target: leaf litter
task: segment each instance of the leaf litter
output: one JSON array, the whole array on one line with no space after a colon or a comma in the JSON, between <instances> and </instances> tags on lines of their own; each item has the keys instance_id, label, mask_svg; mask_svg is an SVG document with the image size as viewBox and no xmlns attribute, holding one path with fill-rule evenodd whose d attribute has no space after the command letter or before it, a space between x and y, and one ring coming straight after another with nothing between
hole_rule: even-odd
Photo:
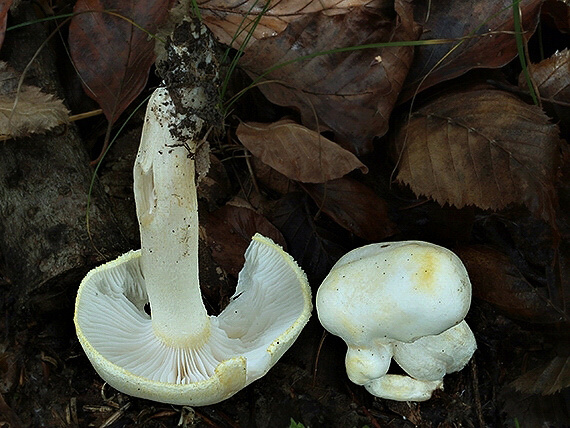
<instances>
[{"instance_id":1,"label":"leaf litter","mask_svg":"<svg viewBox=\"0 0 570 428\"><path fill-rule=\"evenodd\" d=\"M461 0L448 4L433 2L420 2L414 10L414 17L423 28L422 39L444 39L452 43L434 44L418 46L404 86L402 98L409 99L414 94L442 82L458 77L475 68L497 68L505 65L517 56L517 47L512 32L514 26L511 0L480 0L475 2L467 0ZM521 8L522 23L525 38L530 38L539 22L540 9L544 0L522 0L516 4Z\"/></svg>"},{"instance_id":2,"label":"leaf litter","mask_svg":"<svg viewBox=\"0 0 570 428\"><path fill-rule=\"evenodd\" d=\"M402 0L397 0L392 7L391 2L385 1L368 8L351 8L344 13L330 16L324 13L311 13L291 22L283 32L274 37L258 41L249 46L240 62L241 66L255 79L269 79L270 83L258 87L270 101L278 105L292 107L300 112L303 125L315 131L332 130L337 143L357 154L369 153L372 149L372 138L386 134L390 117L413 57L413 46L399 46L342 52L305 59L303 57L338 48L384 42L392 42L416 40L419 35L419 29L413 21L411 4ZM288 64L267 73L275 64Z\"/></svg>"},{"instance_id":3,"label":"leaf litter","mask_svg":"<svg viewBox=\"0 0 570 428\"><path fill-rule=\"evenodd\" d=\"M460 207L472 204L484 209L502 209L513 203L524 204L536 215L547 220L553 218L556 204L555 183L560 161L560 151L561 143L557 128L539 108L525 103L511 94L491 89L475 89L443 95L414 112L409 121L404 121L395 134L395 157L398 168L398 180L408 184L416 194L429 196L442 204L448 203Z\"/></svg>"},{"instance_id":4,"label":"leaf litter","mask_svg":"<svg viewBox=\"0 0 570 428\"><path fill-rule=\"evenodd\" d=\"M199 0L198 4L202 10L202 15L205 22L222 43L229 45L236 49L249 47L243 44L247 36L251 34L251 42L273 37L284 31L288 24L306 15L316 13L322 13L328 16L347 13L351 8L369 7L374 8L379 2L375 0L327 0L315 2L300 0L281 1L268 4L258 0L237 1L215 0ZM253 22L259 18L259 23L254 27Z\"/></svg>"},{"instance_id":5,"label":"leaf litter","mask_svg":"<svg viewBox=\"0 0 570 428\"><path fill-rule=\"evenodd\" d=\"M110 0L79 0L74 7L74 15L69 28L69 45L70 53L86 93L100 105L108 121L113 124L127 107L143 90L148 79L148 73L155 60L154 46L155 40L151 37L166 20L172 0L155 1L117 2Z\"/></svg>"},{"instance_id":6,"label":"leaf litter","mask_svg":"<svg viewBox=\"0 0 570 428\"><path fill-rule=\"evenodd\" d=\"M292 180L307 183L321 183L339 178L356 169L360 169L364 173L368 172L368 168L353 154L318 133L287 119L283 119L270 124L256 123L241 123L236 130L236 134L240 141L254 156Z\"/></svg>"},{"instance_id":7,"label":"leaf litter","mask_svg":"<svg viewBox=\"0 0 570 428\"><path fill-rule=\"evenodd\" d=\"M438 426L504 424L504 408L514 417L525 415L525 421L560 419L564 409L529 412L496 392L516 390L535 398L548 393L555 404L568 385L568 352L562 327L567 326L570 252L563 243L570 237L568 174L566 159L568 135L557 126L549 112L528 104L520 92L473 85L458 87L445 83L481 67L483 76L513 86L518 72L511 60L517 56L511 1L460 1L447 5L403 1L292 1L271 3L199 1L204 20L221 41L245 52L240 64L260 91L275 105L286 107L266 123L256 122L256 105L247 106L249 123L229 119L227 141L212 145L230 182L221 190L219 178L205 177L207 212L201 211L203 239L210 244L215 273L208 286L215 290L217 271L236 275L249 234L260 229L277 237L306 271L315 289L338 258L352 248L372 242L426 237L459 252L470 272L476 297L469 316L480 347L468 369L450 377L445 390L425 404L404 406L384 400L376 400L344 379L342 346L328 338L335 345L317 359L316 345L322 332L315 321L277 369L251 388L247 399L241 396L222 405L188 411L156 406L118 394L102 399L97 376L87 371L77 390L85 405L79 412L71 399L63 408L54 405L52 415L68 413L67 425L80 421L152 425L153 421L181 421L209 426L232 426L254 422L259 426L276 426L293 417L307 425L329 424L391 426ZM112 124L145 88L154 57L154 40L141 27L154 35L171 2L135 2L79 0L74 10L99 10L73 17L69 39L72 56L84 80L85 92L98 101ZM541 97L566 102L566 50L529 67ZM48 384L67 380L62 367L84 368L85 360L70 351L64 363L54 357L28 358L28 371ZM534 40L538 21L548 26L539 6L554 4L552 0L520 0L525 40ZM12 394L25 392L32 397L42 389L21 378L16 382L13 369L1 379L6 386L4 413L23 408ZM390 46L323 54L322 52L371 43L394 43ZM411 46L412 41L449 38L453 42ZM235 194L248 201L235 206ZM254 32L247 46L243 45L248 31ZM256 410L242 411L253 402ZM394 169L397 181L388 178ZM35 346L46 350L44 341ZM442 406L449 411L443 419Z\"/></svg>"}]
</instances>

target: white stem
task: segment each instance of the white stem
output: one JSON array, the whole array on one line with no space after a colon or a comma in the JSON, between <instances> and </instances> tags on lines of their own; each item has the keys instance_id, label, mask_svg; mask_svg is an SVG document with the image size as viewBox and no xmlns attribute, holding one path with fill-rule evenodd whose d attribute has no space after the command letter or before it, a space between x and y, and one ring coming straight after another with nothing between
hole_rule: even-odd
<instances>
[{"instance_id":1,"label":"white stem","mask_svg":"<svg viewBox=\"0 0 570 428\"><path fill-rule=\"evenodd\" d=\"M141 259L142 269L150 302L153 330L167 345L175 347L185 346L192 342L196 345L207 340L209 333L209 318L202 301L199 283L198 260L198 240L199 230L194 160L181 140L172 136L171 131L182 117L175 112L172 101L166 89L159 88L153 94L148 104L141 141L134 168L134 192L140 229L142 253ZM195 146L196 142L189 136L188 143Z\"/></svg>"}]
</instances>

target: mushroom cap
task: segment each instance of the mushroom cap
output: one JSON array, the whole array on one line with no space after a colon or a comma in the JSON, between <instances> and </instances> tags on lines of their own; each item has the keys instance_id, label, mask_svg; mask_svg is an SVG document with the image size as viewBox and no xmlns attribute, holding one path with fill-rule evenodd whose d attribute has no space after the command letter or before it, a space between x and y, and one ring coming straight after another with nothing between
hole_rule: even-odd
<instances>
[{"instance_id":1,"label":"mushroom cap","mask_svg":"<svg viewBox=\"0 0 570 428\"><path fill-rule=\"evenodd\" d=\"M165 344L153 332L151 318L144 309L148 299L141 270L140 251L132 251L90 271L81 283L76 300L74 322L79 340L86 354L100 376L116 389L128 394L161 402L184 405L204 405L213 404L228 398L250 383L264 375L293 343L308 320L312 309L310 289L305 275L292 258L270 239L256 234L245 254L246 263L239 275L236 291L229 304L217 317L212 316L209 330L188 348L172 347Z\"/></svg>"},{"instance_id":2,"label":"mushroom cap","mask_svg":"<svg viewBox=\"0 0 570 428\"><path fill-rule=\"evenodd\" d=\"M319 320L328 331L343 338L349 346L370 347L373 342L388 342L392 341L411 342L426 335L436 335L461 322L469 309L471 300L471 286L466 269L459 258L452 252L442 247L422 241L404 241L399 242L371 244L351 251L339 259L318 289L316 303Z\"/></svg>"}]
</instances>

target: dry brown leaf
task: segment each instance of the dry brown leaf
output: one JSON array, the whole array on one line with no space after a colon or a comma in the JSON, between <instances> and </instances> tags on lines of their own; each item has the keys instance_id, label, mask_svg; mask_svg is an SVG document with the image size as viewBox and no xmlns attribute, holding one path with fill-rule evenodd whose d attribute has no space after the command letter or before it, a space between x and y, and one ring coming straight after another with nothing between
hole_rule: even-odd
<instances>
[{"instance_id":1,"label":"dry brown leaf","mask_svg":"<svg viewBox=\"0 0 570 428\"><path fill-rule=\"evenodd\" d=\"M208 161L209 167L205 176L199 181L197 190L199 199L207 203L209 212L214 210L225 203L231 196L231 185L230 180L224 165L217 157L210 152Z\"/></svg>"},{"instance_id":2,"label":"dry brown leaf","mask_svg":"<svg viewBox=\"0 0 570 428\"><path fill-rule=\"evenodd\" d=\"M565 317L563 311L559 308L547 297L544 289L533 287L510 260L507 255L493 248L480 245L455 248L455 250L465 265L472 283L474 296L491 304L511 319L537 324L557 324L563 322Z\"/></svg>"},{"instance_id":3,"label":"dry brown leaf","mask_svg":"<svg viewBox=\"0 0 570 428\"><path fill-rule=\"evenodd\" d=\"M568 422L570 419L570 409L568 403L567 391L561 391L560 393L546 396L530 394L519 393L510 388L502 388L497 397L497 401L501 402L501 411L504 412L505 418L500 425L510 425L505 421L525 421L518 424L521 427L537 428L538 427L544 428L549 427L568 428ZM512 363L508 360L504 360L506 364L498 362L497 366L501 366L505 367L504 372L512 372Z\"/></svg>"},{"instance_id":4,"label":"dry brown leaf","mask_svg":"<svg viewBox=\"0 0 570 428\"><path fill-rule=\"evenodd\" d=\"M255 156L251 158L251 166L257 182L265 188L270 190L281 196L294 191L299 191L297 182L290 179L263 162Z\"/></svg>"},{"instance_id":5,"label":"dry brown leaf","mask_svg":"<svg viewBox=\"0 0 570 428\"><path fill-rule=\"evenodd\" d=\"M284 119L275 123L267 124L253 122L249 123L241 123L237 128L236 133L241 142L251 153L276 170L293 180L308 183L321 183L341 177L357 168L366 174L368 170L366 166L360 162L356 156L321 135L302 126L291 120Z\"/></svg>"},{"instance_id":6,"label":"dry brown leaf","mask_svg":"<svg viewBox=\"0 0 570 428\"><path fill-rule=\"evenodd\" d=\"M570 102L570 51L565 49L544 60L537 64L533 64L529 69L533 82L540 93L541 97L558 101ZM519 86L525 88L527 87L524 75L522 73L519 77Z\"/></svg>"},{"instance_id":7,"label":"dry brown leaf","mask_svg":"<svg viewBox=\"0 0 570 428\"><path fill-rule=\"evenodd\" d=\"M345 177L336 180L332 180L322 184L313 184L303 186L316 203L320 210L327 214L337 223L357 236L370 241L380 241L396 233L398 229L388 216L388 204L371 189L365 185L353 179Z\"/></svg>"},{"instance_id":8,"label":"dry brown leaf","mask_svg":"<svg viewBox=\"0 0 570 428\"><path fill-rule=\"evenodd\" d=\"M7 18L8 12L13 3L12 0L4 0L0 1L0 48L2 45L4 40L6 29Z\"/></svg>"},{"instance_id":9,"label":"dry brown leaf","mask_svg":"<svg viewBox=\"0 0 570 428\"><path fill-rule=\"evenodd\" d=\"M525 373L509 385L521 393L547 395L551 395L556 393L561 390L570 386L570 357L555 356L546 364L535 368Z\"/></svg>"},{"instance_id":10,"label":"dry brown leaf","mask_svg":"<svg viewBox=\"0 0 570 428\"><path fill-rule=\"evenodd\" d=\"M336 142L358 154L372 151L372 138L385 134L388 128L388 121L413 57L413 47L400 47L394 46L378 49L368 49L316 56L310 59L296 59L334 49L383 42L395 42L405 40L415 40L418 36L418 28L413 21L412 5L404 0L379 2L378 8L364 7L350 9L346 14L330 16L320 13L309 14L290 23L279 36L258 41L250 46L239 63L253 78L257 78L278 64L289 63L263 76L275 82L262 84L258 87L270 101L278 105L293 107L300 111L303 125L315 130L329 129L334 131Z\"/></svg>"},{"instance_id":11,"label":"dry brown leaf","mask_svg":"<svg viewBox=\"0 0 570 428\"><path fill-rule=\"evenodd\" d=\"M221 208L205 216L201 222L205 232L208 246L211 250L214 259L227 273L237 276L244 263L244 253L251 241L251 237L257 232L272 239L283 246L285 242L280 232L263 216L248 208L231 205L226 205Z\"/></svg>"},{"instance_id":12,"label":"dry brown leaf","mask_svg":"<svg viewBox=\"0 0 570 428\"><path fill-rule=\"evenodd\" d=\"M0 62L0 134L9 135L13 137L22 137L34 133L43 133L55 127L68 121L68 111L61 100L52 95L42 92L40 88L24 85L17 93L18 77L5 63Z\"/></svg>"},{"instance_id":13,"label":"dry brown leaf","mask_svg":"<svg viewBox=\"0 0 570 428\"><path fill-rule=\"evenodd\" d=\"M122 113L142 91L147 83L149 70L155 61L154 47L156 41L152 36L168 17L168 11L174 0L147 0L127 1L105 0L79 0L74 3L74 15L69 26L69 52L87 95L95 100L101 107L108 121L113 124ZM113 14L106 13L113 10Z\"/></svg>"},{"instance_id":14,"label":"dry brown leaf","mask_svg":"<svg viewBox=\"0 0 570 428\"><path fill-rule=\"evenodd\" d=\"M251 42L275 36L283 31L289 23L306 15L312 13L322 12L328 15L345 14L349 9L364 6L374 7L381 0L323 0L319 1L307 0L292 0L273 2L264 13L265 1L255 0L202 0L198 2L204 22L221 42L237 49L244 48L243 44L246 37L251 33ZM259 21L253 32L250 31L254 21L261 15Z\"/></svg>"},{"instance_id":15,"label":"dry brown leaf","mask_svg":"<svg viewBox=\"0 0 570 428\"><path fill-rule=\"evenodd\" d=\"M283 233L288 245L288 253L296 260L306 273L311 284L317 284L321 282L338 259L347 252L346 248L337 243L338 234L329 232L325 229L320 227L315 221L315 213L306 193L292 192L274 202L269 219Z\"/></svg>"},{"instance_id":16,"label":"dry brown leaf","mask_svg":"<svg viewBox=\"0 0 570 428\"><path fill-rule=\"evenodd\" d=\"M552 19L553 23L557 30L563 33L570 33L570 4L568 0L546 0L542 6L541 12L542 18L542 22L547 22L547 18Z\"/></svg>"},{"instance_id":17,"label":"dry brown leaf","mask_svg":"<svg viewBox=\"0 0 570 428\"><path fill-rule=\"evenodd\" d=\"M495 90L479 89L470 91L453 93L440 97L415 112L409 121L398 129L395 142L399 171L397 179L409 185L416 194L429 196L442 204L448 203L459 207L474 205L484 209L501 209L512 203L524 204L536 215L550 220L555 202L554 185L560 159L558 129L538 107L526 104L511 94Z\"/></svg>"},{"instance_id":18,"label":"dry brown leaf","mask_svg":"<svg viewBox=\"0 0 570 428\"><path fill-rule=\"evenodd\" d=\"M433 1L415 2L414 15L418 23L423 26L422 39L451 39L455 43L430 44L416 47L415 55L401 95L401 99L409 99L415 92L419 85L424 90L436 84L459 76L474 68L499 68L510 62L517 54L516 40L514 36L513 5L513 0L456 0L451 2ZM521 13L524 36L527 40L531 37L537 25L543 0L520 0L517 4Z\"/></svg>"}]
</instances>

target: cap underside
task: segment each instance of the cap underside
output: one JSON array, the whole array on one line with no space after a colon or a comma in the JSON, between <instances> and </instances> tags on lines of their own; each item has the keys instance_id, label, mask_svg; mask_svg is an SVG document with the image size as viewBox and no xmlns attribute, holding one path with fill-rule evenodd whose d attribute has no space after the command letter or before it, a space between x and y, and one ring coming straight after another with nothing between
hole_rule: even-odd
<instances>
[{"instance_id":1,"label":"cap underside","mask_svg":"<svg viewBox=\"0 0 570 428\"><path fill-rule=\"evenodd\" d=\"M221 401L265 374L294 341L308 320L312 308L310 291L306 276L291 257L269 239L256 234L246 252L246 264L240 273L235 293L227 307L216 317L211 317L210 331L192 348L176 348L165 345L153 332L151 316L145 312L145 305L148 301L140 265L140 251L132 251L111 262L93 269L81 283L76 301L75 322L78 338L91 362L103 379L122 392L141 397L174 404L203 405Z\"/></svg>"}]
</instances>

